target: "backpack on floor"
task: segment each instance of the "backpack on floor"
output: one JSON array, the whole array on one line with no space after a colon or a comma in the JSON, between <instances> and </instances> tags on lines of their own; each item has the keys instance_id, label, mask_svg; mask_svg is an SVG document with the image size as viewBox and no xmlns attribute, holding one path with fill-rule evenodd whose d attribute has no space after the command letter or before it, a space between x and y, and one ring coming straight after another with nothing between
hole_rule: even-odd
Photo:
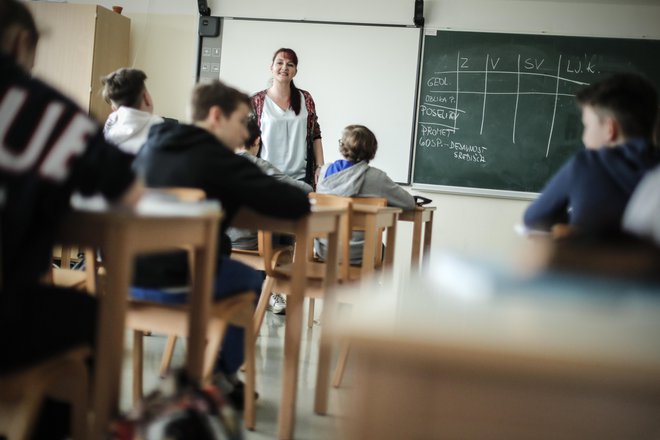
<instances>
[{"instance_id":1,"label":"backpack on floor","mask_svg":"<svg viewBox=\"0 0 660 440\"><path fill-rule=\"evenodd\" d=\"M158 389L143 399L135 408L112 424L110 440L182 440L186 439L207 440L239 440L243 438L240 418L238 414L228 402L218 387L212 386L201 388L186 377L184 373L180 372L167 377Z\"/></svg>"}]
</instances>

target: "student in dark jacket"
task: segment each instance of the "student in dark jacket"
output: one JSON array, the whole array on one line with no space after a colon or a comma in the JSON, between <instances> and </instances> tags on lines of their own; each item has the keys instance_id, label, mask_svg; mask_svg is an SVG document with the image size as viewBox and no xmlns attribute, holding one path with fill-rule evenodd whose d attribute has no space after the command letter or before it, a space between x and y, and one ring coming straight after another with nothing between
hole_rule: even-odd
<instances>
[{"instance_id":1,"label":"student in dark jacket","mask_svg":"<svg viewBox=\"0 0 660 440\"><path fill-rule=\"evenodd\" d=\"M192 187L204 190L208 199L220 200L225 214L221 224L219 251L219 266L216 278L214 297L220 299L238 291L249 290L260 291L262 277L249 267L230 259L231 243L226 232L240 206L245 206L263 214L276 217L294 219L307 215L311 209L304 191L268 176L248 160L233 152L245 143L248 133L246 126L251 108L248 96L217 81L197 85L193 92L191 107L193 124L189 125L165 123L152 127L147 141L136 158L135 167L149 187ZM157 258L143 258L138 262L134 284L142 289L132 289L133 297L162 302L185 302L187 293L184 289L168 289L169 293L163 294L161 287L180 287L188 285L188 265L184 254L168 255ZM232 381L243 360L242 332L238 328L230 327L224 342L217 369Z\"/></svg>"},{"instance_id":2,"label":"student in dark jacket","mask_svg":"<svg viewBox=\"0 0 660 440\"><path fill-rule=\"evenodd\" d=\"M530 228L548 230L558 224L569 224L571 228L579 232L596 233L620 232L623 212L632 193L644 174L660 162L660 151L652 142L653 129L657 113L658 97L654 87L647 79L635 74L617 74L609 78L586 87L577 93L576 98L581 108L584 128L582 139L586 147L567 162L547 184L538 198L529 206L524 215L524 224Z\"/></svg>"},{"instance_id":3,"label":"student in dark jacket","mask_svg":"<svg viewBox=\"0 0 660 440\"><path fill-rule=\"evenodd\" d=\"M78 291L42 284L40 279L50 268L53 247L58 226L70 208L69 200L72 192L77 191L90 195L98 192L110 199L130 206L136 203L142 192L142 186L131 169L132 158L104 140L100 126L67 97L29 74L34 62L39 35L34 20L25 3L14 0L0 0L0 336L0 374L16 372L81 345L92 346L95 342L97 303L94 297ZM69 438L68 405L47 398L32 433L32 439L50 439Z\"/></svg>"}]
</instances>

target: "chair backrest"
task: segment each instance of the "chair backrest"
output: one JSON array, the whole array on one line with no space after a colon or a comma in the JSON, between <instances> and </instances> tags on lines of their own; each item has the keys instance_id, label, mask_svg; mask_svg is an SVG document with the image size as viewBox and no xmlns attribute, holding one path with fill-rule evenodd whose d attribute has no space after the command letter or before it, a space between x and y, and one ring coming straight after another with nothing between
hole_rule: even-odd
<instances>
[{"instance_id":1,"label":"chair backrest","mask_svg":"<svg viewBox=\"0 0 660 440\"><path fill-rule=\"evenodd\" d=\"M348 197L344 197L326 194L311 192L308 197L318 206L337 207L346 208L346 215L341 219L340 233L340 264L339 275L341 280L348 281L350 276L350 241L353 231L362 230L354 224L354 220L352 209L354 205L367 205L383 207L388 205L386 198ZM379 247L375 252L376 257L376 267L382 266L382 239L383 229L378 230L378 238L376 242ZM308 250L308 257L313 259L313 245Z\"/></svg>"}]
</instances>

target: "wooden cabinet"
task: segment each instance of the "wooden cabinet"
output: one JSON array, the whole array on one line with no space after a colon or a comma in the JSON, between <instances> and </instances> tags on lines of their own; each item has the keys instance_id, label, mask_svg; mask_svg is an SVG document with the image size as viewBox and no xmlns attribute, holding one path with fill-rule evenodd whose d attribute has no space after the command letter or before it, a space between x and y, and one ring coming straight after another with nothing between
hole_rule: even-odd
<instances>
[{"instance_id":1,"label":"wooden cabinet","mask_svg":"<svg viewBox=\"0 0 660 440\"><path fill-rule=\"evenodd\" d=\"M100 6L75 4L30 2L29 6L33 13L41 34L33 74L51 84L68 96L100 121L105 121L111 109L101 96L101 77L119 68L128 66L129 54L130 19Z\"/></svg>"}]
</instances>

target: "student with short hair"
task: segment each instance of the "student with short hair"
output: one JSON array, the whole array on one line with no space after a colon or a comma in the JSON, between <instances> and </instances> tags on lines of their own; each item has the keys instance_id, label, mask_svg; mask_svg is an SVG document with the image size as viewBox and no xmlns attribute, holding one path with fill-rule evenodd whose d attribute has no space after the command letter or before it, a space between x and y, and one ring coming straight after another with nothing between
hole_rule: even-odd
<instances>
[{"instance_id":1,"label":"student with short hair","mask_svg":"<svg viewBox=\"0 0 660 440\"><path fill-rule=\"evenodd\" d=\"M248 160L258 166L263 173L272 177L282 182L298 188L308 194L312 191L311 186L303 181L294 179L285 174L269 162L257 156L261 143L261 131L255 118L251 117L248 121L247 127L248 131L248 137L245 144L236 150L236 154ZM233 248L244 250L256 250L258 246L257 232L232 227L228 229L228 234L231 240Z\"/></svg>"},{"instance_id":2,"label":"student with short hair","mask_svg":"<svg viewBox=\"0 0 660 440\"><path fill-rule=\"evenodd\" d=\"M386 198L389 206L399 207L405 210L415 209L414 197L390 179L385 172L368 164L375 157L378 146L377 140L373 132L363 125L349 125L344 129L342 137L339 141L339 151L344 158L323 166L320 171L320 175L316 192L347 197L379 197ZM361 262L364 240L362 232L353 232L350 244L350 262L357 265ZM324 259L327 252L325 240L315 240L315 252Z\"/></svg>"},{"instance_id":3,"label":"student with short hair","mask_svg":"<svg viewBox=\"0 0 660 440\"><path fill-rule=\"evenodd\" d=\"M192 187L204 190L208 198L220 201L224 212L219 235L219 258L213 297L217 300L245 290L261 291L262 277L250 267L230 259L231 242L226 232L239 208L244 206L266 215L295 220L311 212L306 192L268 176L247 159L235 154L235 150L245 144L248 134L246 126L251 108L249 96L216 80L211 82L197 84L192 95L192 125L164 123L153 127L146 143L136 158L135 167L150 187ZM182 254L143 258L137 267L134 284L142 289L131 289L134 298L166 302L186 302L188 293L175 290L169 294L158 293L164 287L187 286L189 277L186 256ZM242 329L229 327L216 368L237 385L235 374L243 361Z\"/></svg>"},{"instance_id":4,"label":"student with short hair","mask_svg":"<svg viewBox=\"0 0 660 440\"><path fill-rule=\"evenodd\" d=\"M151 126L162 123L164 118L153 114L154 110L153 101L145 83L147 76L142 70L127 68L121 68L102 78L103 89L102 93L105 100L110 104L113 111L107 118L104 128L104 134L106 139L116 144L123 150L132 154L136 154L146 141Z\"/></svg>"},{"instance_id":5,"label":"student with short hair","mask_svg":"<svg viewBox=\"0 0 660 440\"><path fill-rule=\"evenodd\" d=\"M652 83L638 74L620 73L583 89L576 94L577 103L581 107L584 130L582 138L586 148L575 154L549 181L539 196L527 209L524 215L524 224L530 228L548 230L557 224L569 224L574 231L595 234L617 232L621 231L621 219L628 200L645 173L660 162L660 150L651 142L657 113L658 94Z\"/></svg>"},{"instance_id":6,"label":"student with short hair","mask_svg":"<svg viewBox=\"0 0 660 440\"><path fill-rule=\"evenodd\" d=\"M266 174L280 181L298 188L302 190L307 194L312 191L312 187L303 181L295 179L287 175L269 162L257 156L261 146L261 131L255 117L251 117L248 121L247 127L248 131L248 137L244 145L236 150L236 154L247 159L256 165ZM258 247L258 234L254 231L237 228L229 228L227 232L231 240L233 248L244 250L256 250ZM283 294L273 293L269 299L268 309L276 314L284 314L286 307L286 300ZM275 235L273 240L279 242L279 236Z\"/></svg>"}]
</instances>

